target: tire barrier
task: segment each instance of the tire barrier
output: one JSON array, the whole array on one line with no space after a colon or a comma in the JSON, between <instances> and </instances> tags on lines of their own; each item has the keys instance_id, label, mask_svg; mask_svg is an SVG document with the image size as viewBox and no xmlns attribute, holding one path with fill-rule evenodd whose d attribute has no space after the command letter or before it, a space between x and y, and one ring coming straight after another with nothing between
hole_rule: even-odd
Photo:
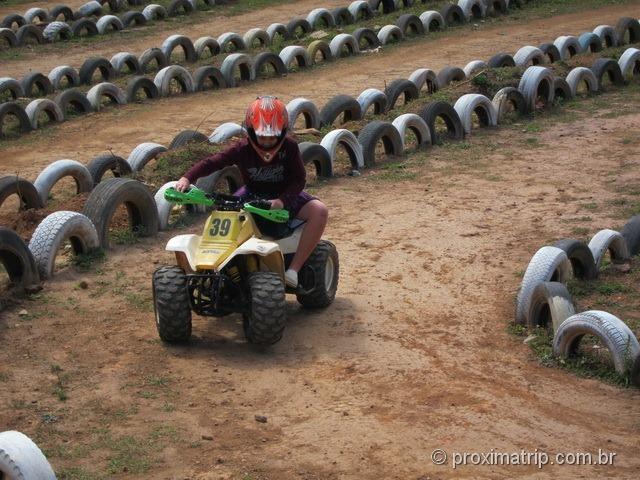
<instances>
[{"instance_id":1,"label":"tire barrier","mask_svg":"<svg viewBox=\"0 0 640 480\"><path fill-rule=\"evenodd\" d=\"M51 466L42 452L34 442L28 437L22 433L17 431L5 431L0 434L0 471L6 474L7 480L27 479L50 480L56 480L55 474Z\"/></svg>"},{"instance_id":2,"label":"tire barrier","mask_svg":"<svg viewBox=\"0 0 640 480\"><path fill-rule=\"evenodd\" d=\"M35 261L31 252L28 248L23 239L14 231L0 225L0 264L2 264L10 279L10 286L17 287L28 293L36 292L41 289L40 279Z\"/></svg>"},{"instance_id":3,"label":"tire barrier","mask_svg":"<svg viewBox=\"0 0 640 480\"><path fill-rule=\"evenodd\" d=\"M553 332L553 354L561 359L576 356L583 335L590 335L597 338L611 354L615 370L620 375L629 379L635 385L640 386L640 346L636 337L625 323L610 313L599 311L577 313L571 296L564 284L569 277L567 264L571 265L573 277L585 280L597 279L604 255L608 250L612 263L624 262L632 255L640 253L640 216L633 216L624 227L622 233L609 229L599 230L587 244L576 239L563 239L550 246L543 247L534 255L525 273L516 301L516 323L526 325L529 329L542 328Z\"/></svg>"}]
</instances>

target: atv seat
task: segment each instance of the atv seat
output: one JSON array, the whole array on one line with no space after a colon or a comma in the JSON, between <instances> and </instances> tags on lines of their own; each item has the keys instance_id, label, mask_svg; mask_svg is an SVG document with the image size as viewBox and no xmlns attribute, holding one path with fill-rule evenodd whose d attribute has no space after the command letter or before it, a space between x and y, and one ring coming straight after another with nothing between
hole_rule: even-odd
<instances>
[{"instance_id":1,"label":"atv seat","mask_svg":"<svg viewBox=\"0 0 640 480\"><path fill-rule=\"evenodd\" d=\"M263 218L257 215L253 215L253 218L259 230L264 237L268 237L273 240L279 240L292 234L295 230L303 225L307 221L295 218L285 223L277 223Z\"/></svg>"}]
</instances>

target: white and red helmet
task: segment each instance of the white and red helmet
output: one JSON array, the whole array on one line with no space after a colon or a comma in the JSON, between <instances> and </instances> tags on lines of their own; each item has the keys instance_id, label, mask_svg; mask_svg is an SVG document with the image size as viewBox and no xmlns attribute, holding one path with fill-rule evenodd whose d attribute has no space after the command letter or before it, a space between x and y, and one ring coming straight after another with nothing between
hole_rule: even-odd
<instances>
[{"instance_id":1,"label":"white and red helmet","mask_svg":"<svg viewBox=\"0 0 640 480\"><path fill-rule=\"evenodd\" d=\"M245 128L247 131L249 140L253 146L264 159L268 160L278 151L282 144L286 135L288 128L288 113L283 102L276 97L272 96L261 96L251 103L247 110L244 123ZM259 136L272 137L277 137L278 141L274 146L267 149L261 146L256 138Z\"/></svg>"}]
</instances>

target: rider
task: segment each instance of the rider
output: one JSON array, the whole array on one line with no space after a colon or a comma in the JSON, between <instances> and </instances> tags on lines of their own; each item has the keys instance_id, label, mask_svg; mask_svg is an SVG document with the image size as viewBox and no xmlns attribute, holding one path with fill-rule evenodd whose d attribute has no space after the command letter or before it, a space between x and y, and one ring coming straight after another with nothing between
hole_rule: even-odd
<instances>
[{"instance_id":1,"label":"rider","mask_svg":"<svg viewBox=\"0 0 640 480\"><path fill-rule=\"evenodd\" d=\"M306 173L296 141L287 135L289 127L287 110L282 101L272 96L261 96L251 103L246 113L244 124L248 138L239 141L224 151L205 157L191 167L176 184L175 188L179 191L186 191L198 178L206 176L227 166L237 165L246 184L233 195L242 196L250 193L268 196L272 209L286 208L289 212L291 217L305 220L306 224L293 260L285 273L285 283L291 287L297 287L299 271L320 240L327 222L328 214L327 207L321 201L304 191Z\"/></svg>"}]
</instances>

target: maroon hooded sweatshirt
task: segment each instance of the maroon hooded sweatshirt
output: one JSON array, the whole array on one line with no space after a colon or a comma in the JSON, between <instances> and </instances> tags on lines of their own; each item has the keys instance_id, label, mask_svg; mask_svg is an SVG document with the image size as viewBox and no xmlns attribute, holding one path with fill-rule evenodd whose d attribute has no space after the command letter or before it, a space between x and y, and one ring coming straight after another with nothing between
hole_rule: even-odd
<instances>
[{"instance_id":1,"label":"maroon hooded sweatshirt","mask_svg":"<svg viewBox=\"0 0 640 480\"><path fill-rule=\"evenodd\" d=\"M227 166L237 165L247 188L252 193L280 199L286 208L291 207L294 203L306 184L306 173L297 142L286 136L281 147L274 157L270 162L265 162L246 139L239 141L224 151L205 157L190 168L184 176L193 184L200 177L209 175Z\"/></svg>"}]
</instances>

